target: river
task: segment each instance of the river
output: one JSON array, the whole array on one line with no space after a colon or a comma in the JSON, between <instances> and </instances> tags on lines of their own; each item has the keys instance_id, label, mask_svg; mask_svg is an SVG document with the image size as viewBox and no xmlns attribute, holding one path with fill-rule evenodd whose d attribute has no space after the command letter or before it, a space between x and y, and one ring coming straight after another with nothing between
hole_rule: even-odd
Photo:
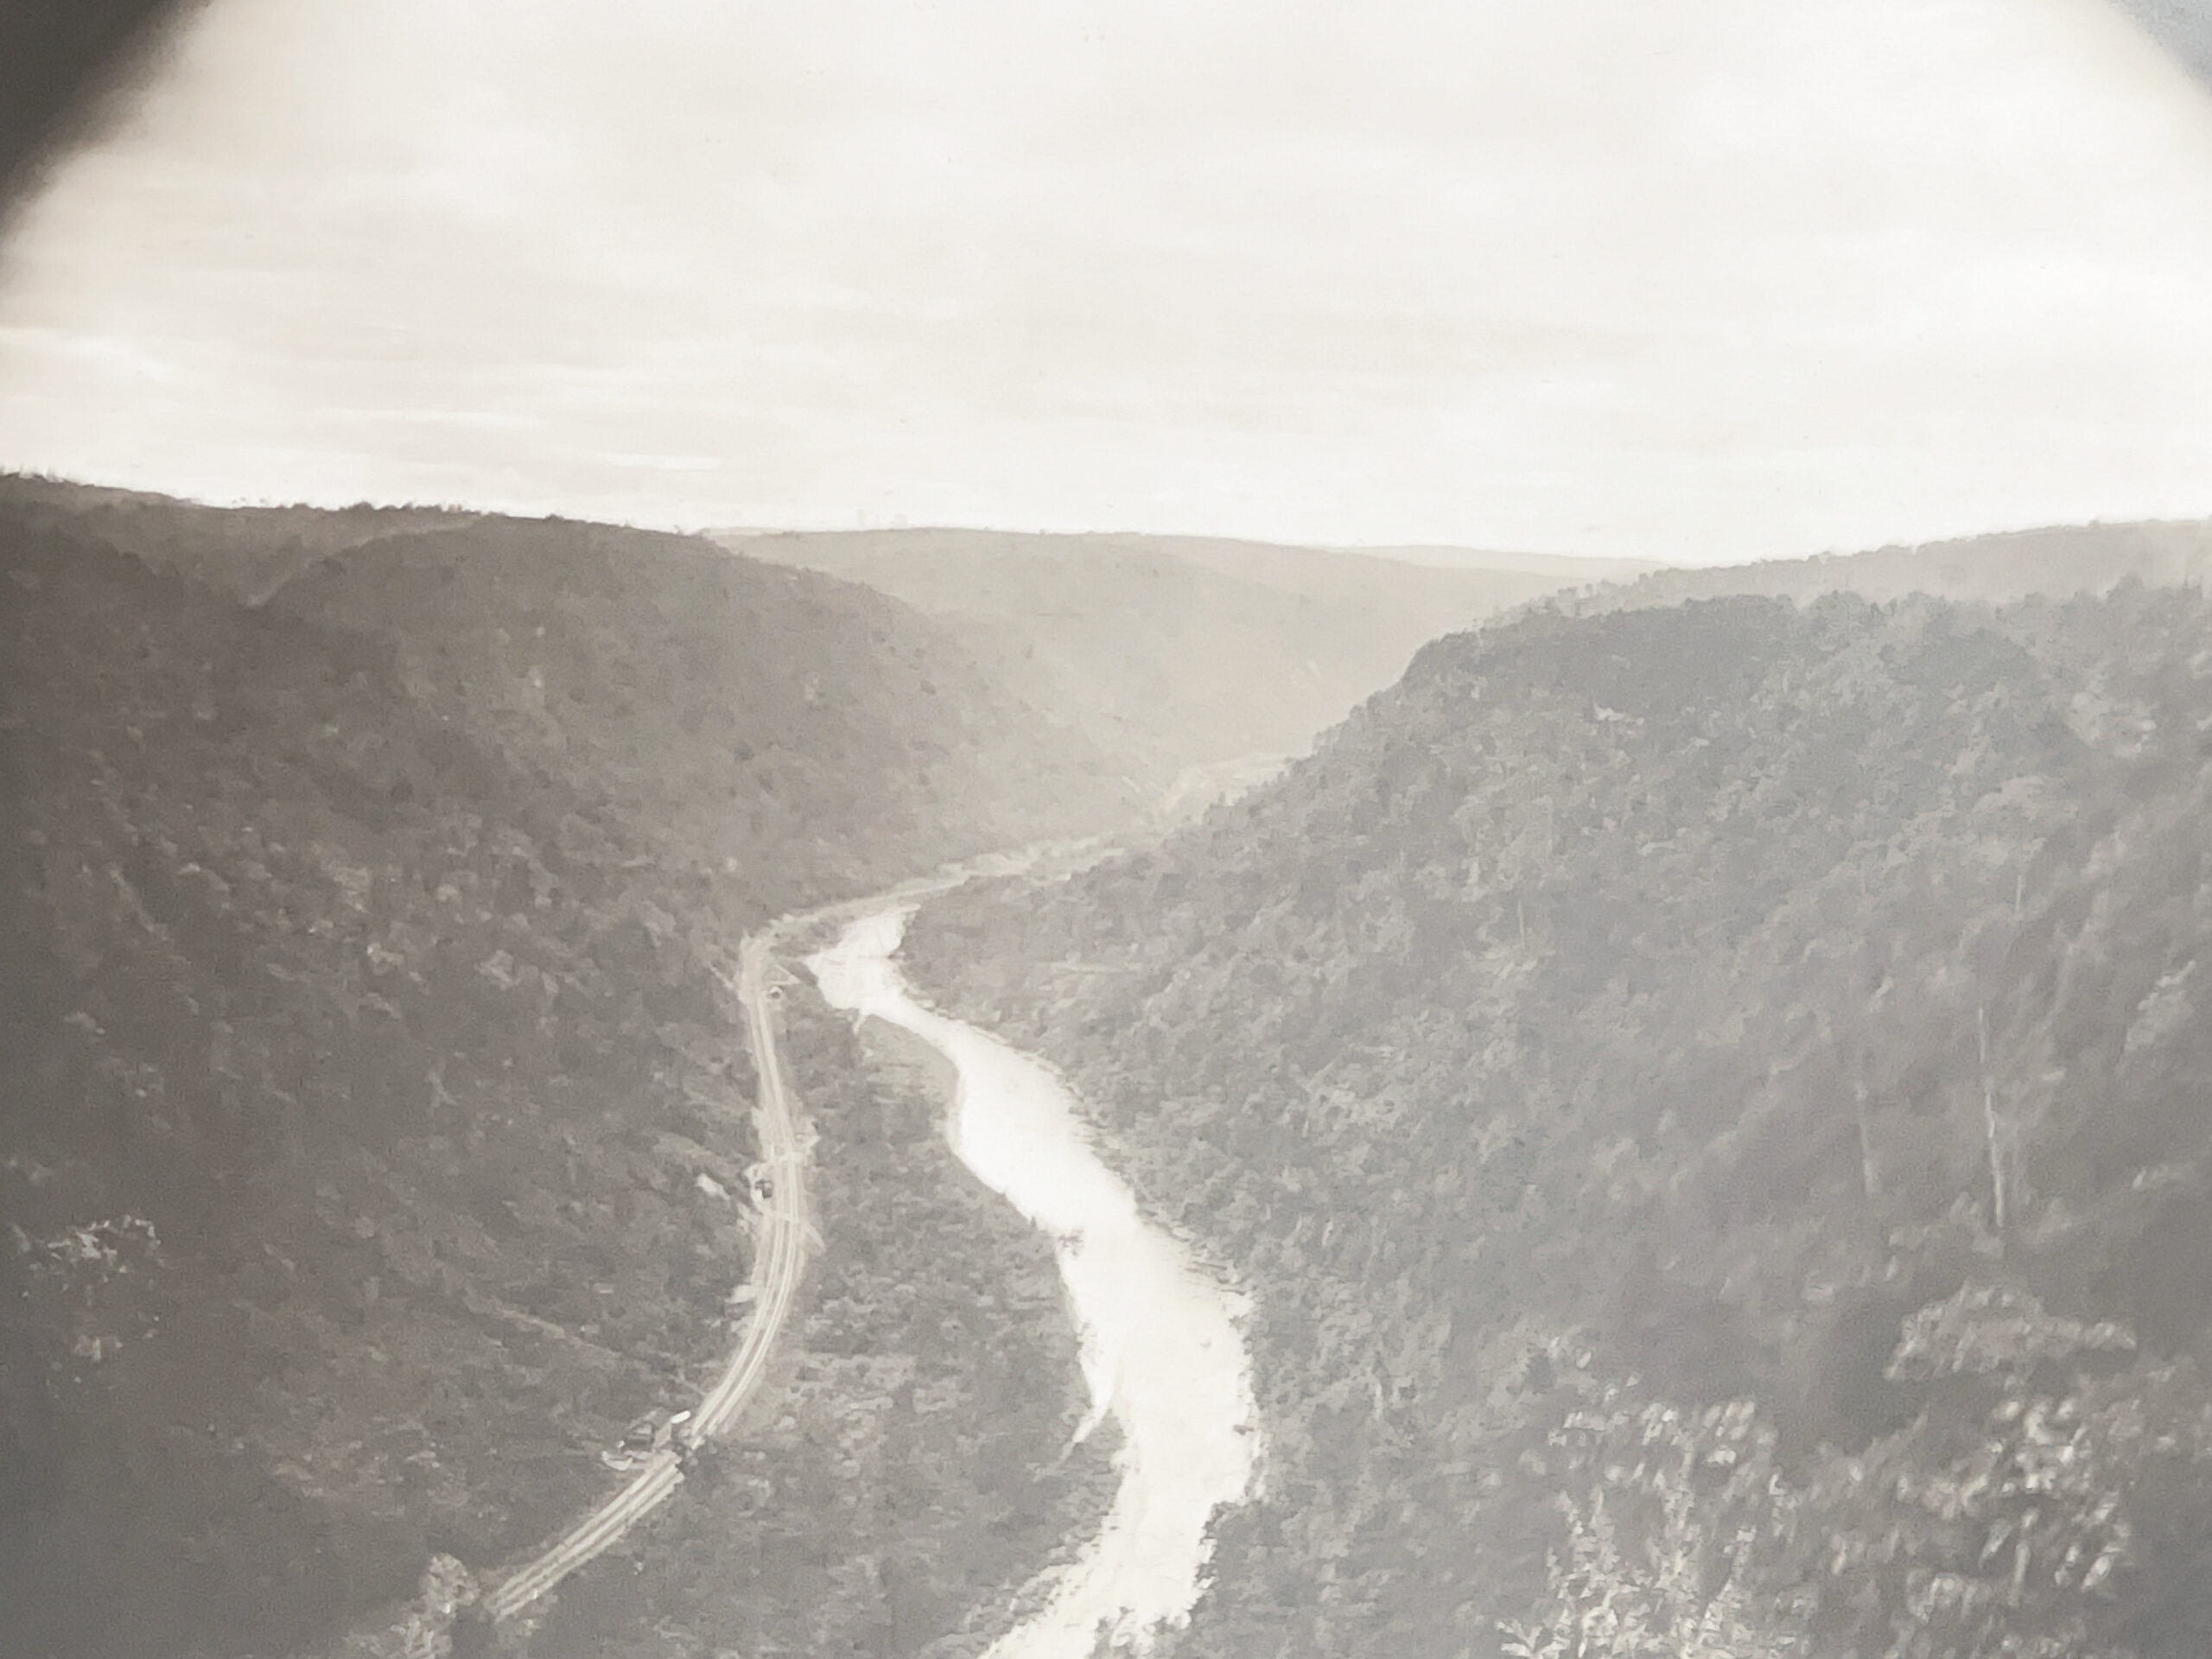
<instances>
[{"instance_id":1,"label":"river","mask_svg":"<svg viewBox=\"0 0 2212 1659\"><path fill-rule=\"evenodd\" d=\"M1072 1098L1050 1071L986 1033L925 1007L910 995L894 963L910 909L893 906L865 916L807 963L828 1002L856 1018L877 1017L919 1036L950 1058L959 1077L949 1131L954 1151L972 1172L1052 1239L1077 1325L1090 1408L1077 1440L1110 1416L1121 1431L1118 1490L1100 1532L1052 1585L1042 1611L998 1640L986 1659L1090 1659L1102 1625L1117 1645L1143 1649L1159 1627L1185 1619L1200 1592L1211 1548L1207 1529L1217 1507L1243 1500L1255 1482L1260 1449L1249 1361L1238 1328L1243 1300L1198 1269L1177 1242L1142 1219L1132 1192L1094 1156Z\"/></svg>"}]
</instances>

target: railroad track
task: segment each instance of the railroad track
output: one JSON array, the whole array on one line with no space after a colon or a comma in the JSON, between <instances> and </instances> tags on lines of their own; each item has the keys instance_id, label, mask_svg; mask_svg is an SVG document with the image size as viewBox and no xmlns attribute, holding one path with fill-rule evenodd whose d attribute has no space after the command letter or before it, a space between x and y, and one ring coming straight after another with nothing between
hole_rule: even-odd
<instances>
[{"instance_id":1,"label":"railroad track","mask_svg":"<svg viewBox=\"0 0 2212 1659\"><path fill-rule=\"evenodd\" d=\"M755 1119L764 1157L753 1195L762 1216L763 1242L751 1276L753 1314L720 1376L682 1426L674 1443L650 1452L627 1482L545 1549L502 1578L482 1597L486 1611L496 1620L510 1619L620 1541L631 1529L664 1503L683 1481L683 1465L691 1451L718 1437L737 1421L766 1376L772 1350L796 1301L812 1229L808 1212L804 1156L777 1039L774 1010L782 976L772 958L775 944L798 918L788 918L743 941L735 985L760 1083Z\"/></svg>"}]
</instances>

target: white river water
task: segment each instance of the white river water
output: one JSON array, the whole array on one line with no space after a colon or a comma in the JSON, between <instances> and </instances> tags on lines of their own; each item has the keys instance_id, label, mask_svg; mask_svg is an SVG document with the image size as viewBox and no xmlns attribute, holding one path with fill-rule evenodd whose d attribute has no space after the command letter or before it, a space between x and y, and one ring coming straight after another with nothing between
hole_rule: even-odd
<instances>
[{"instance_id":1,"label":"white river water","mask_svg":"<svg viewBox=\"0 0 2212 1659\"><path fill-rule=\"evenodd\" d=\"M895 907L868 915L807 963L829 1003L861 1019L874 1015L915 1033L946 1055L959 1076L950 1132L954 1150L970 1170L1052 1237L1078 1326L1090 1408L1078 1439L1110 1414L1121 1429L1118 1491L1100 1533L1052 1586L1045 1610L996 1642L986 1659L1089 1659L1103 1624L1117 1645L1144 1649L1158 1627L1183 1620L1198 1595L1211 1547L1207 1530L1217 1507L1241 1501L1253 1487L1260 1452L1249 1362L1236 1324L1243 1300L1197 1269L1176 1241L1143 1221L1131 1191L1095 1158L1069 1092L1048 1070L984 1033L923 1007L908 992L894 963L909 911Z\"/></svg>"}]
</instances>

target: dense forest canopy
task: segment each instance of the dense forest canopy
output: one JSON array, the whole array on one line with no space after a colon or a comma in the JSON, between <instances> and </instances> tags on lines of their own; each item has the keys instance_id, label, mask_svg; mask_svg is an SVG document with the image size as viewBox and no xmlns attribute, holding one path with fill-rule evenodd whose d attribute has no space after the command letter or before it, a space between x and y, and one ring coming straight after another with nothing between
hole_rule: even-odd
<instances>
[{"instance_id":1,"label":"dense forest canopy","mask_svg":"<svg viewBox=\"0 0 2212 1659\"><path fill-rule=\"evenodd\" d=\"M24 481L0 490L0 1649L47 1655L286 1650L411 1590L434 1548L483 1567L538 1540L606 1481L596 1453L726 1344L723 1298L749 1271L744 1168L753 1155L750 1069L721 975L745 930L779 910L871 890L947 859L1089 823L1097 803L1066 753L923 619L861 588L741 560L706 543L581 524L430 513L238 513Z\"/></svg>"},{"instance_id":2,"label":"dense forest canopy","mask_svg":"<svg viewBox=\"0 0 2212 1659\"><path fill-rule=\"evenodd\" d=\"M927 908L908 936L915 969L939 996L1066 1067L1154 1208L1256 1294L1254 1340L1272 1459L1262 1501L1224 1517L1214 1586L1173 1653L1606 1655L2200 1655L2212 1639L2212 1027L2201 1013L2212 925L2212 611L2192 592L2128 585L2107 596L1986 610L1936 601L1731 599L1580 618L1544 613L1438 642L1284 778L1168 841L1048 890L973 891Z\"/></svg>"},{"instance_id":3,"label":"dense forest canopy","mask_svg":"<svg viewBox=\"0 0 2212 1659\"><path fill-rule=\"evenodd\" d=\"M2212 945L2212 608L2193 587L2122 584L1995 609L1931 598L1590 595L1436 641L1275 783L1067 881L980 887L924 910L908 957L930 992L1066 1069L1149 1209L1247 1288L1268 1458L1262 1497L1221 1517L1212 1585L1169 1655L1735 1656L2196 1656L2212 1643L2212 1143L2203 958ZM989 848L1135 821L1142 801L1109 742L995 684L959 629L853 584L675 537L427 510L240 512L0 480L0 1590L18 1646L73 1656L301 1647L404 1601L435 1553L489 1565L531 1545L602 1484L597 1452L721 1350L753 1247L742 1211L749 1078L720 969L747 927ZM624 1652L740 1626L762 1641L977 1650L1052 1540L1081 1536L1104 1491L1101 1454L1057 1459L1080 1402L1044 1246L957 1182L934 1132L944 1089L796 999L791 1059L823 1137L817 1295L782 1347L792 1382L773 1421L696 1475L658 1544L608 1562L515 1644ZM2198 574L2193 531L2125 533L2153 575ZM2037 544L2088 589L2082 543Z\"/></svg>"}]
</instances>

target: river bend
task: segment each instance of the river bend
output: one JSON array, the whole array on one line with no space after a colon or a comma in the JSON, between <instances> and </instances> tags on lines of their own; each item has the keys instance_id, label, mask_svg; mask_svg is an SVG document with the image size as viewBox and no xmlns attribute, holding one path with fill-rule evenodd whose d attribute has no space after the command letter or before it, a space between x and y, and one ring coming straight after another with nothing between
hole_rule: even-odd
<instances>
[{"instance_id":1,"label":"river bend","mask_svg":"<svg viewBox=\"0 0 2212 1659\"><path fill-rule=\"evenodd\" d=\"M1243 1300L1198 1269L1178 1242L1142 1219L1132 1192L1095 1157L1070 1094L1048 1069L984 1033L925 1007L909 993L893 962L911 907L893 906L866 915L807 963L828 1002L860 1020L876 1016L921 1037L953 1063L958 1080L949 1132L954 1150L969 1169L1052 1239L1080 1336L1083 1370L1091 1404L1078 1440L1110 1415L1121 1431L1118 1490L1100 1532L1050 1586L1043 1610L995 1643L987 1659L1090 1659L1102 1625L1117 1645L1143 1649L1159 1628L1185 1619L1201 1589L1211 1548L1208 1528L1217 1508L1244 1499L1255 1480L1259 1447L1249 1360L1237 1327Z\"/></svg>"}]
</instances>

